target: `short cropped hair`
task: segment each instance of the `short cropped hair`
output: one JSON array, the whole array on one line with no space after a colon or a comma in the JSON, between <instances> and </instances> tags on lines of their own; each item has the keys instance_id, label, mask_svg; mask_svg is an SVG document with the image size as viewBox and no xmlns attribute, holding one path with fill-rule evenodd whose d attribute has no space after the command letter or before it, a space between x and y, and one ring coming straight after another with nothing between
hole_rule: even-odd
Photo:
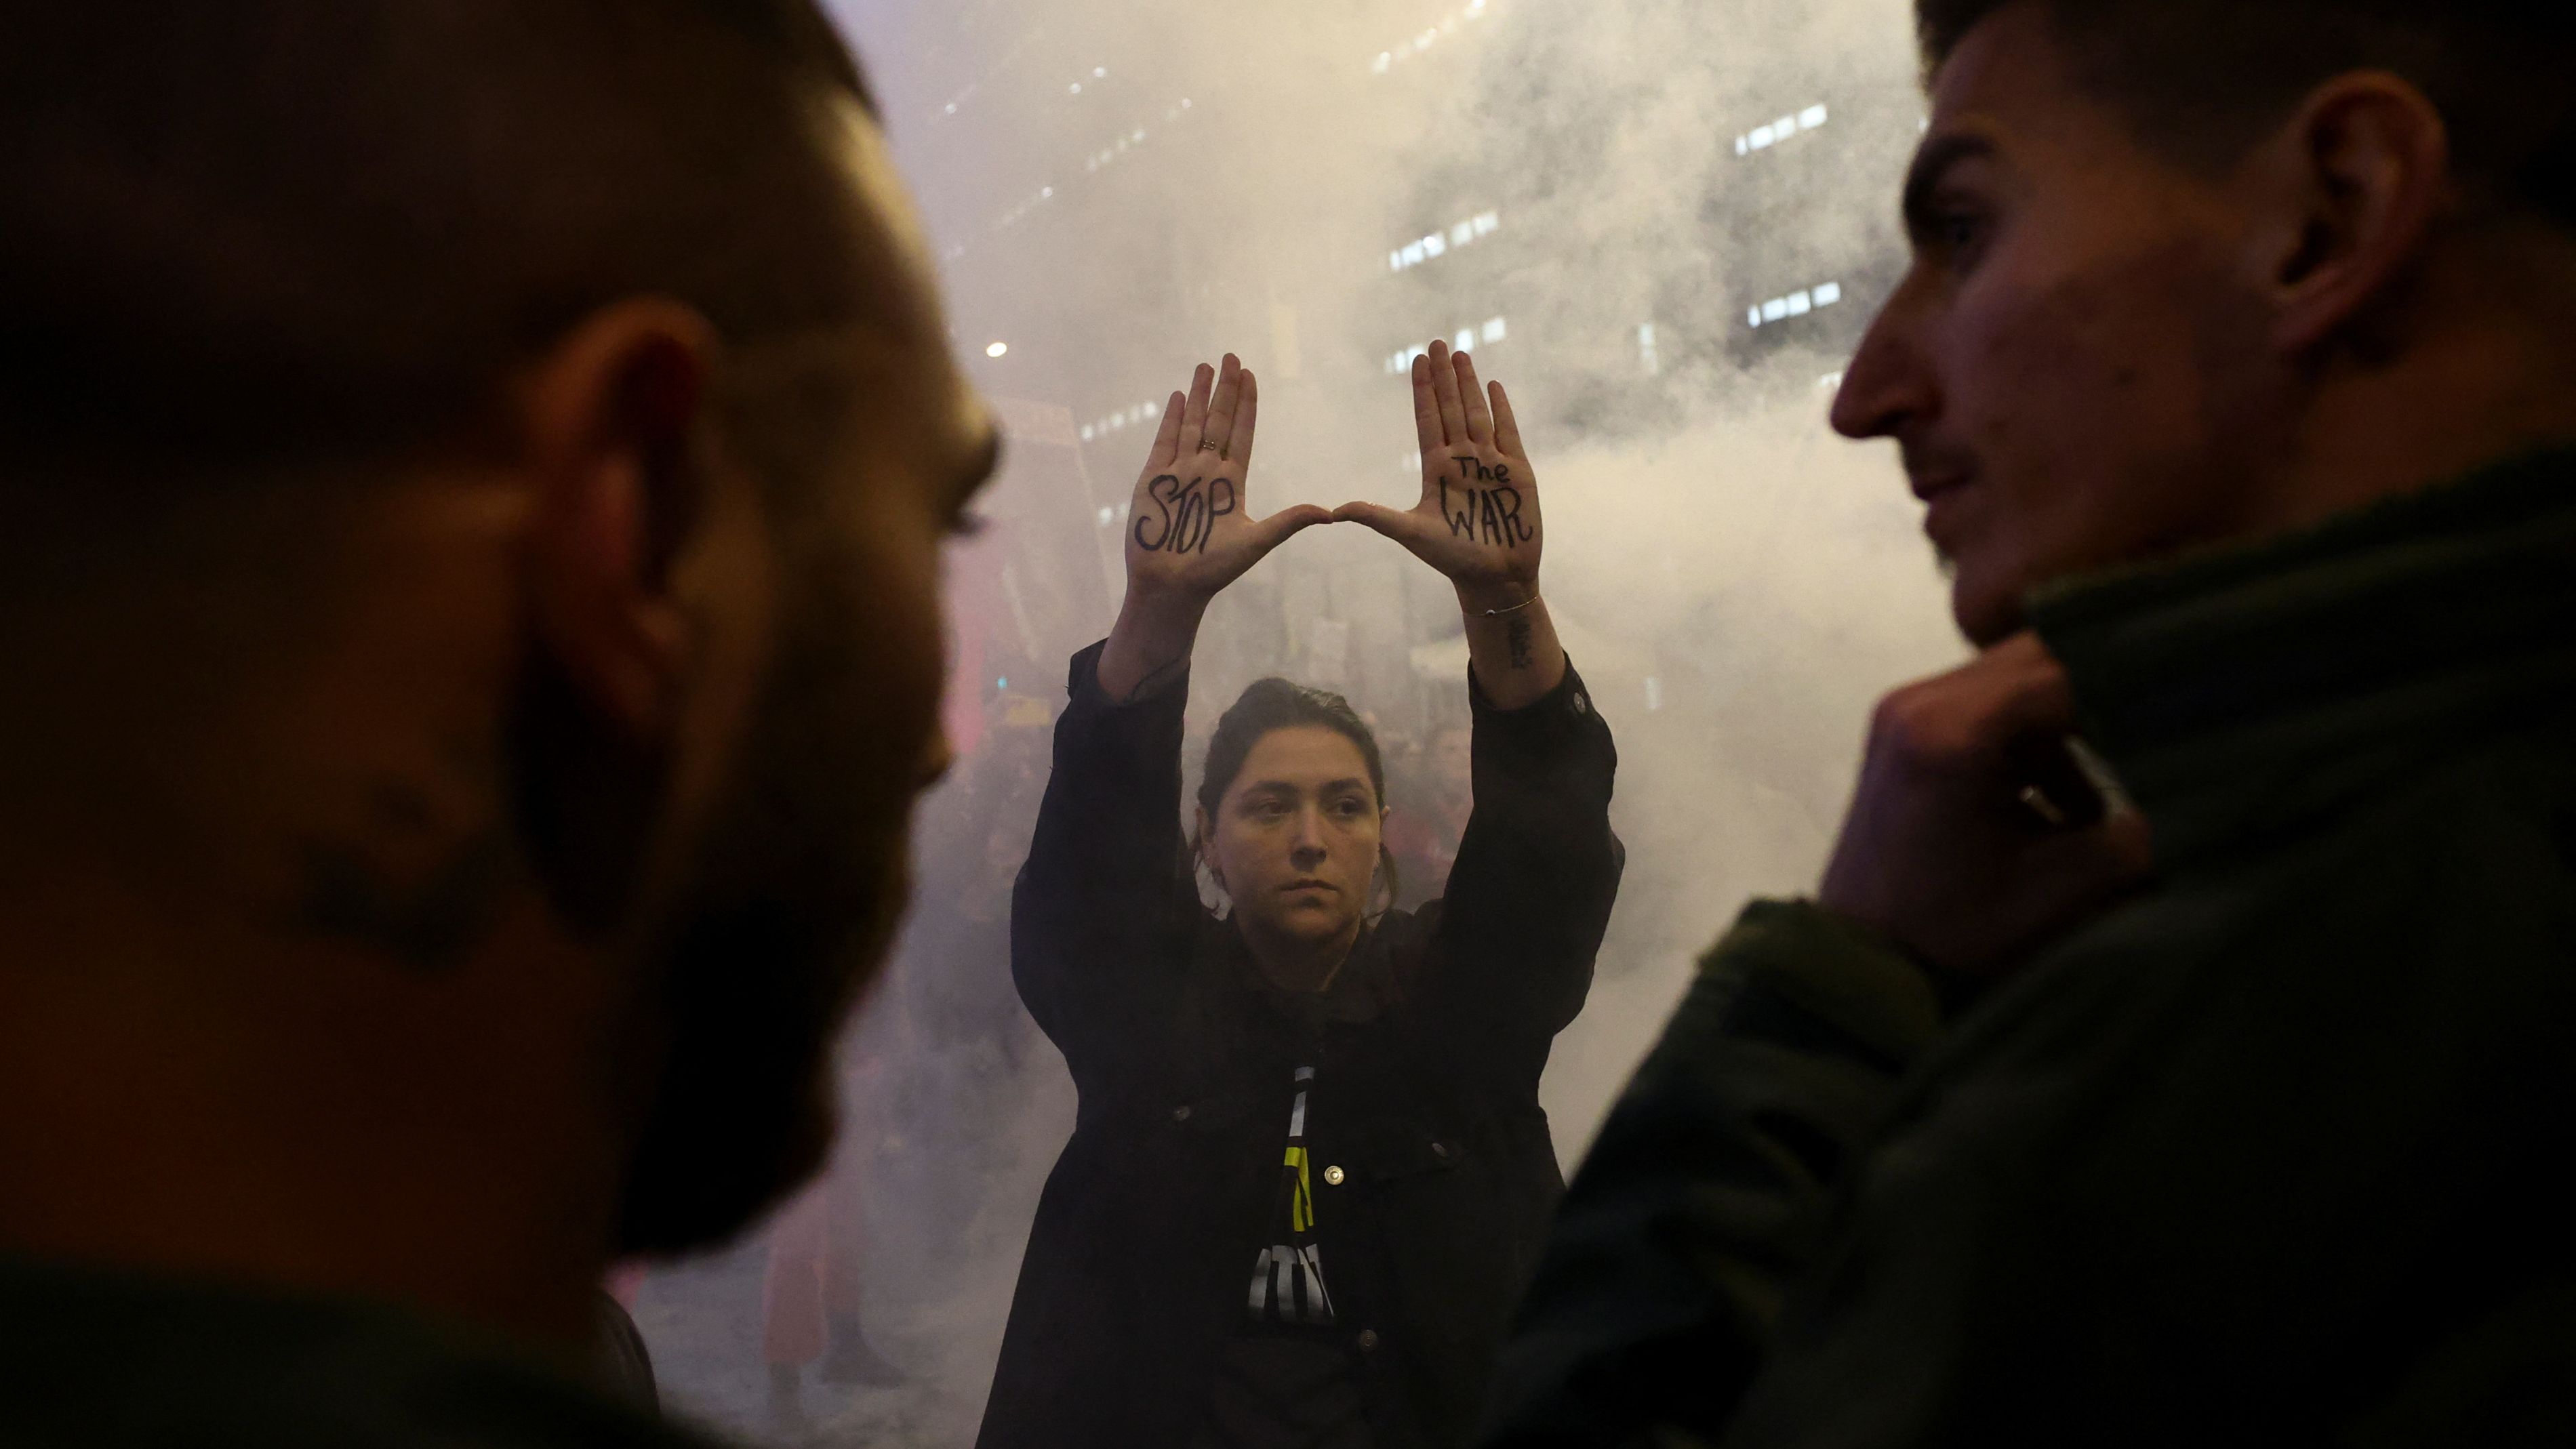
<instances>
[{"instance_id":1,"label":"short cropped hair","mask_svg":"<svg viewBox=\"0 0 2576 1449\"><path fill-rule=\"evenodd\" d=\"M176 460L245 463L401 450L470 424L510 371L595 308L627 295L665 295L695 306L732 340L846 321L864 306L847 203L820 117L836 94L872 111L856 62L811 0L236 0L182 5L76 0L14 7L0 56L0 460L118 448Z\"/></svg>"},{"instance_id":2,"label":"short cropped hair","mask_svg":"<svg viewBox=\"0 0 2576 1449\"><path fill-rule=\"evenodd\" d=\"M1925 63L1935 71L1979 23L2018 2L2042 5L2085 79L2132 116L2145 142L2187 161L2217 165L2233 159L2265 131L2283 121L2310 90L2335 74L2357 69L2390 70L2420 87L2445 117L2458 173L2504 202L2576 225L2576 40L2576 8L2528 0L1916 0L1918 30Z\"/></svg>"}]
</instances>

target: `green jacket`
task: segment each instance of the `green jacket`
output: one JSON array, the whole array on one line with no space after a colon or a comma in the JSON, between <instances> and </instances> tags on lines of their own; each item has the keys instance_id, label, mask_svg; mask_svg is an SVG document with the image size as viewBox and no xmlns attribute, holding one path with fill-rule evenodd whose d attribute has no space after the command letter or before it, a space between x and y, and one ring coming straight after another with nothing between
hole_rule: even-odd
<instances>
[{"instance_id":1,"label":"green jacket","mask_svg":"<svg viewBox=\"0 0 2576 1449\"><path fill-rule=\"evenodd\" d=\"M1806 904L1757 903L1712 951L1664 1037L1615 1109L1569 1195L1504 1364L1495 1445L2576 1444L2576 1210L2562 1177L2576 1150L2576 454L2532 458L2285 538L2093 580L2035 602L2033 622L2072 677L2089 738L2153 824L2160 874L2150 889L2056 941L1984 996L1969 1001L1862 931Z\"/></svg>"}]
</instances>

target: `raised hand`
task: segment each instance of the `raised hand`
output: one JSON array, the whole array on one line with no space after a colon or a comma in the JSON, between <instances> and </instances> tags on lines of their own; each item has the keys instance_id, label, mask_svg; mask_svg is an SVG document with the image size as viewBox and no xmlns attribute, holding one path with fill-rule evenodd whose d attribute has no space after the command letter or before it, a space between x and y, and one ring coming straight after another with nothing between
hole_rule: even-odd
<instances>
[{"instance_id":1,"label":"raised hand","mask_svg":"<svg viewBox=\"0 0 2576 1449\"><path fill-rule=\"evenodd\" d=\"M1565 678L1566 660L1538 586L1543 534L1537 486L1508 397L1500 383L1480 388L1472 358L1437 340L1412 368L1413 400L1423 464L1423 494L1414 508L1402 510L1364 501L1349 502L1330 515L1337 521L1356 521L1394 540L1453 582L1461 605L1475 678L1495 705L1511 710L1545 697Z\"/></svg>"},{"instance_id":2,"label":"raised hand","mask_svg":"<svg viewBox=\"0 0 2576 1449\"><path fill-rule=\"evenodd\" d=\"M1124 701L1142 696L1185 669L1208 602L1293 533L1332 519L1330 512L1303 504L1257 520L1251 513L1247 484L1258 411L1257 382L1231 353L1219 368L1198 367L1189 393L1173 393L1132 497L1124 552L1128 578L1126 598L1098 666L1098 681L1111 698Z\"/></svg>"},{"instance_id":3,"label":"raised hand","mask_svg":"<svg viewBox=\"0 0 2576 1449\"><path fill-rule=\"evenodd\" d=\"M1130 593L1205 599L1213 597L1294 533L1332 517L1319 507L1301 505L1260 520L1250 514L1247 482L1258 414L1257 382L1253 374L1228 353L1220 370L1200 365L1188 394L1173 393L1131 501L1125 551Z\"/></svg>"},{"instance_id":4,"label":"raised hand","mask_svg":"<svg viewBox=\"0 0 2576 1449\"><path fill-rule=\"evenodd\" d=\"M1400 510L1369 502L1349 502L1333 513L1335 520L1360 522L1399 543L1453 582L1470 611L1508 608L1536 597L1543 540L1539 493L1508 397L1500 382L1481 389L1472 358L1436 340L1412 368L1414 407L1422 454L1423 492L1413 509Z\"/></svg>"}]
</instances>

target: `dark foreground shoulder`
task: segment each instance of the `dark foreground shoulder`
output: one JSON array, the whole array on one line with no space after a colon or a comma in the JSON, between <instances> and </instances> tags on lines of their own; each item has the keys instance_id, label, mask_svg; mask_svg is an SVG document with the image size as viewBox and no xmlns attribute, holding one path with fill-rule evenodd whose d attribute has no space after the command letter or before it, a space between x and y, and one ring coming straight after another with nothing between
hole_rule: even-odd
<instances>
[{"instance_id":1,"label":"dark foreground shoulder","mask_svg":"<svg viewBox=\"0 0 2576 1449\"><path fill-rule=\"evenodd\" d=\"M63 1449L323 1449L722 1449L717 1441L671 1425L603 1390L503 1345L455 1333L375 1305L289 1297L119 1273L0 1260L0 1443Z\"/></svg>"}]
</instances>

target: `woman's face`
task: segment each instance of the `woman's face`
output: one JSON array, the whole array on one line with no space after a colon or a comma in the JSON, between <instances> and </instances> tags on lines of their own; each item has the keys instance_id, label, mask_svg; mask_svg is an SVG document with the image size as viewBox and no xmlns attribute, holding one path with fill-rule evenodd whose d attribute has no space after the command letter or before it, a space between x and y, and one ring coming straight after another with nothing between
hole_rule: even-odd
<instances>
[{"instance_id":1,"label":"woman's face","mask_svg":"<svg viewBox=\"0 0 2576 1449\"><path fill-rule=\"evenodd\" d=\"M1235 915L1257 947L1264 937L1305 946L1320 945L1341 934L1355 934L1368 904L1380 851L1383 812L1358 745L1336 730L1316 725L1275 729L1259 739L1219 803L1217 817L1202 824L1208 859L1233 904Z\"/></svg>"}]
</instances>

